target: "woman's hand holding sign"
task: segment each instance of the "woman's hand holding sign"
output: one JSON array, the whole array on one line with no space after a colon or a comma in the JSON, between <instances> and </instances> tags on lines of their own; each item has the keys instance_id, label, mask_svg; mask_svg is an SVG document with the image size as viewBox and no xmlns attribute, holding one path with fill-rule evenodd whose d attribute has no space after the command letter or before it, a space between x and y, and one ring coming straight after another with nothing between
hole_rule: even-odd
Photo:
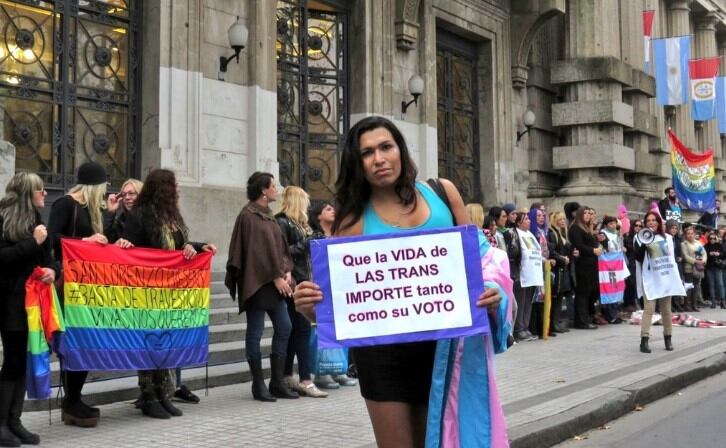
<instances>
[{"instance_id":1,"label":"woman's hand holding sign","mask_svg":"<svg viewBox=\"0 0 726 448\"><path fill-rule=\"evenodd\" d=\"M296 310L312 322L316 322L315 311L315 305L323 300L323 295L318 285L309 281L305 281L296 285L293 295Z\"/></svg>"}]
</instances>

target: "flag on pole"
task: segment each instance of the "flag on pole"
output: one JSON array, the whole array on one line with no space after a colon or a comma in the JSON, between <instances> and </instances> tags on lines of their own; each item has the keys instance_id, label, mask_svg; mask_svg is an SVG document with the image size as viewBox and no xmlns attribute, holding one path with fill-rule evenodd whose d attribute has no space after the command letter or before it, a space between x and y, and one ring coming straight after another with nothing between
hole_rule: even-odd
<instances>
[{"instance_id":1,"label":"flag on pole","mask_svg":"<svg viewBox=\"0 0 726 448\"><path fill-rule=\"evenodd\" d=\"M726 134L726 77L716 77L716 114L718 121L719 133Z\"/></svg>"},{"instance_id":2,"label":"flag on pole","mask_svg":"<svg viewBox=\"0 0 726 448\"><path fill-rule=\"evenodd\" d=\"M716 194L715 189L715 175L713 153L712 148L701 154L692 153L669 128L668 135L671 146L672 176L672 184L679 201L690 209L699 212L712 211L715 207Z\"/></svg>"},{"instance_id":3,"label":"flag on pole","mask_svg":"<svg viewBox=\"0 0 726 448\"><path fill-rule=\"evenodd\" d=\"M656 80L656 99L658 105L676 105L688 103L688 62L690 51L690 36L677 37L660 39L653 39L654 60Z\"/></svg>"},{"instance_id":4,"label":"flag on pole","mask_svg":"<svg viewBox=\"0 0 726 448\"><path fill-rule=\"evenodd\" d=\"M651 75L651 66L650 43L652 35L652 30L655 13L655 10L647 10L643 12L643 20L644 42L644 50L645 72Z\"/></svg>"},{"instance_id":5,"label":"flag on pole","mask_svg":"<svg viewBox=\"0 0 726 448\"><path fill-rule=\"evenodd\" d=\"M691 88L691 115L693 120L700 121L708 121L716 118L716 76L717 78L720 62L720 57L713 57L709 58L705 58L689 60L690 90Z\"/></svg>"}]
</instances>

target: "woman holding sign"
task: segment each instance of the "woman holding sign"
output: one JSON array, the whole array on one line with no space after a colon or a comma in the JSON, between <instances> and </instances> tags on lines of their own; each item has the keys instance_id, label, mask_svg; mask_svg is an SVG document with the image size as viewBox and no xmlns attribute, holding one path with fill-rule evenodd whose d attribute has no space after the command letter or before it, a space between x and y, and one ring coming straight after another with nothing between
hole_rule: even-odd
<instances>
[{"instance_id":1,"label":"woman holding sign","mask_svg":"<svg viewBox=\"0 0 726 448\"><path fill-rule=\"evenodd\" d=\"M366 401L378 446L402 448L429 446L441 446L455 439L461 441L461 446L474 447L504 446L508 443L492 370L492 341L489 337L473 336L468 338L362 347L351 350L357 366L362 394ZM457 223L469 223L462 198L454 185L447 180L440 180L438 193L424 183L415 182L417 171L400 131L390 120L374 116L360 121L348 132L336 186L336 217L332 232L339 236L368 235L450 227ZM487 287L477 301L477 306L489 308L495 347L500 351L505 350L509 329L506 323L507 304L501 300L499 283L486 282ZM315 318L315 305L323 299L319 286L309 281L296 285L294 297L297 309L311 320ZM461 383L483 392L457 398L467 402L467 413L452 416L446 407L448 393L457 394ZM486 366L476 374L461 376L460 383L447 390L445 380L456 369L474 360L481 367ZM484 254L492 249L480 233L480 243ZM459 427L476 428L468 432L461 432ZM444 428L442 423L444 419L451 423ZM456 357L457 346L461 357Z\"/></svg>"},{"instance_id":2,"label":"woman holding sign","mask_svg":"<svg viewBox=\"0 0 726 448\"><path fill-rule=\"evenodd\" d=\"M636 235L634 245L635 254L637 262L636 273L638 295L644 297L644 311L641 323L641 336L640 351L644 353L652 353L649 344L650 328L657 301L661 312L664 335L665 349L669 351L673 350L671 338L672 330L671 297L685 295L684 285L681 281L674 255L674 247L672 237L664 232L662 220L656 212L652 211L646 214L644 220L646 228L650 230L652 237L641 241L642 234Z\"/></svg>"},{"instance_id":3,"label":"woman holding sign","mask_svg":"<svg viewBox=\"0 0 726 448\"><path fill-rule=\"evenodd\" d=\"M2 337L3 355L2 368L0 372L0 446L19 446L23 444L39 444L40 437L26 430L20 421L26 390L26 366L28 334L28 323L25 306L25 284L37 266L42 266L43 276L39 280L52 285L56 275L51 257L47 230L41 219L38 209L44 207L46 192L41 178L35 174L19 173L12 177L6 188L6 194L0 201L0 333Z\"/></svg>"},{"instance_id":4,"label":"woman holding sign","mask_svg":"<svg viewBox=\"0 0 726 448\"><path fill-rule=\"evenodd\" d=\"M78 168L77 177L78 184L65 195L54 202L50 214L48 230L52 241L54 257L60 264L62 260L61 238L77 238L100 244L108 244L108 239L104 232L102 213L105 206L104 198L107 188L107 173L103 166L95 162L85 162ZM100 415L100 409L88 406L82 399L82 390L88 375L88 371L62 371L62 377L65 395L62 404L62 419L65 424L83 427L96 427ZM58 293L62 300L64 290L60 289Z\"/></svg>"},{"instance_id":5,"label":"woman holding sign","mask_svg":"<svg viewBox=\"0 0 726 448\"><path fill-rule=\"evenodd\" d=\"M179 210L179 187L172 171L164 169L155 169L148 174L132 212L128 214L123 230L122 237L135 247L140 247L183 251L184 257L191 260L200 251L216 253L216 248L213 244L189 242L188 237L188 230ZM169 391L172 390L169 369L140 371L139 383L142 388L142 394L140 406L143 414L153 418L168 419L172 416L181 416L182 412L170 402Z\"/></svg>"}]
</instances>

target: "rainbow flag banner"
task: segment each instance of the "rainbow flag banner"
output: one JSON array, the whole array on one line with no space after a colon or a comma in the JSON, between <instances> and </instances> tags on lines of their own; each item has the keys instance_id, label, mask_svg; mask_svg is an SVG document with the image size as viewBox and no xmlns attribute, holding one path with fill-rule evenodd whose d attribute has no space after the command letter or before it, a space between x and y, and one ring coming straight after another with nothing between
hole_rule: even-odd
<instances>
[{"instance_id":1,"label":"rainbow flag banner","mask_svg":"<svg viewBox=\"0 0 726 448\"><path fill-rule=\"evenodd\" d=\"M713 153L711 149L703 153L697 154L690 151L669 128L668 135L671 145L672 181L678 200L689 209L699 212L711 212L715 207L716 194L715 189L715 175Z\"/></svg>"},{"instance_id":2,"label":"rainbow flag banner","mask_svg":"<svg viewBox=\"0 0 726 448\"><path fill-rule=\"evenodd\" d=\"M64 370L148 370L204 364L208 356L208 337L211 253L201 253L190 260L185 260L181 251L136 248L126 249L63 238L64 308L66 331L59 348Z\"/></svg>"},{"instance_id":3,"label":"rainbow flag banner","mask_svg":"<svg viewBox=\"0 0 726 448\"><path fill-rule=\"evenodd\" d=\"M56 332L64 332L64 324L56 291L54 285L44 283L39 280L43 274L41 267L36 267L26 282L25 305L29 330L28 337L26 364L26 382L28 399L45 399L50 397L51 392L50 347L53 343L53 339Z\"/></svg>"},{"instance_id":4,"label":"rainbow flag banner","mask_svg":"<svg viewBox=\"0 0 726 448\"><path fill-rule=\"evenodd\" d=\"M602 305L622 302L625 289L625 280L630 274L627 268L623 253L619 251L613 252L603 252L598 258L598 264L600 291L600 302Z\"/></svg>"}]
</instances>

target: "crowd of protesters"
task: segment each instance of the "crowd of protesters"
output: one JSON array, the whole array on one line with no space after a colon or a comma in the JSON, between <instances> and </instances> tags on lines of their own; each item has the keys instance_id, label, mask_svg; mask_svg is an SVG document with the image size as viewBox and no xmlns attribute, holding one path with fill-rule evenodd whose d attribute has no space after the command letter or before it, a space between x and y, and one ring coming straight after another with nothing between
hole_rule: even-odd
<instances>
[{"instance_id":1,"label":"crowd of protesters","mask_svg":"<svg viewBox=\"0 0 726 448\"><path fill-rule=\"evenodd\" d=\"M638 259L639 251L638 234L645 226L645 221L636 217L639 213L623 214L624 206L600 218L594 208L573 202L564 204L564 209L548 211L544 204L534 202L527 210L510 203L492 207L487 211L479 204L466 204L471 222L481 227L492 244L508 254L517 308L513 342L532 341L543 338L543 321L549 321L547 338L569 331L568 327L585 330L594 330L599 326L623 323L635 310L647 310L649 302L638 291L637 262L643 262L643 255ZM663 199L653 204L649 213L654 215L654 229L668 235L681 282L685 285L686 296L672 296L672 305L661 306L661 300L653 301L665 320L670 319L670 307L675 312L697 312L704 306L726 309L726 228L718 225L720 201L716 200L716 209L702 214L697 223L683 223L681 207L672 188L667 188ZM600 304L600 283L598 256L608 252L622 252L628 271L622 303ZM543 314L546 279L550 287L550 313L547 320ZM673 348L668 336L667 346Z\"/></svg>"},{"instance_id":2,"label":"crowd of protesters","mask_svg":"<svg viewBox=\"0 0 726 448\"><path fill-rule=\"evenodd\" d=\"M314 375L309 343L315 305L323 295L311 280L309 247L312 240L340 235L360 235L396 232L409 228L443 227L470 222L481 228L490 246L505 252L513 284L514 326L509 336L511 344L569 333L569 328L584 330L622 323L629 313L644 309L641 351L649 353L650 318L658 309L666 320L672 306L676 312L696 312L703 306L726 308L726 229L718 227L718 210L704 214L698 224L682 225L682 211L671 188L642 221L619 211L599 218L596 209L570 201L561 212L536 202L527 209L508 203L485 210L480 204L464 204L455 186L445 179L431 184L416 181L416 171L400 131L389 120L371 116L352 128L343 153L336 203L321 202L312 204L305 190L292 186L283 189L277 215L271 209L280 195L273 174L256 172L247 180L247 201L233 225L225 283L247 318L245 349L252 377L252 396L259 401L328 396L324 390L357 385L357 380L342 372L338 376ZM77 238L103 245L114 244L122 248L143 247L182 251L187 259L203 251L216 253L215 244L193 242L179 208L180 191L172 170L153 169L144 181L128 179L117 194L107 194L107 173L101 165L90 161L78 167L78 184L53 204L47 229L38 212L46 203L43 182L36 174L20 173L12 178L0 203L0 325L4 353L0 381L0 447L39 443L39 437L25 429L20 421L25 391L25 361L28 330L24 307L24 285L36 266L42 267L41 281L50 284L62 276L61 237ZM434 358L445 352L433 342L358 348L351 353L351 370L359 379L378 442L420 446L427 422L426 411L432 380ZM645 226L669 245L682 282L687 286L684 297L645 297L641 290L640 266L648 256L639 233ZM140 396L136 404L143 414L160 420L183 415L170 399L197 403L200 399L181 383L181 372L177 370L174 384L169 370L139 371ZM96 426L101 412L83 402L82 391L88 372L63 372L63 422L87 428ZM598 256L622 251L629 273L622 303L600 304ZM273 325L270 385L264 382L260 345L266 314ZM477 302L494 316L501 299L497 288L487 288ZM669 324L664 329L666 350L673 350Z\"/></svg>"}]
</instances>

